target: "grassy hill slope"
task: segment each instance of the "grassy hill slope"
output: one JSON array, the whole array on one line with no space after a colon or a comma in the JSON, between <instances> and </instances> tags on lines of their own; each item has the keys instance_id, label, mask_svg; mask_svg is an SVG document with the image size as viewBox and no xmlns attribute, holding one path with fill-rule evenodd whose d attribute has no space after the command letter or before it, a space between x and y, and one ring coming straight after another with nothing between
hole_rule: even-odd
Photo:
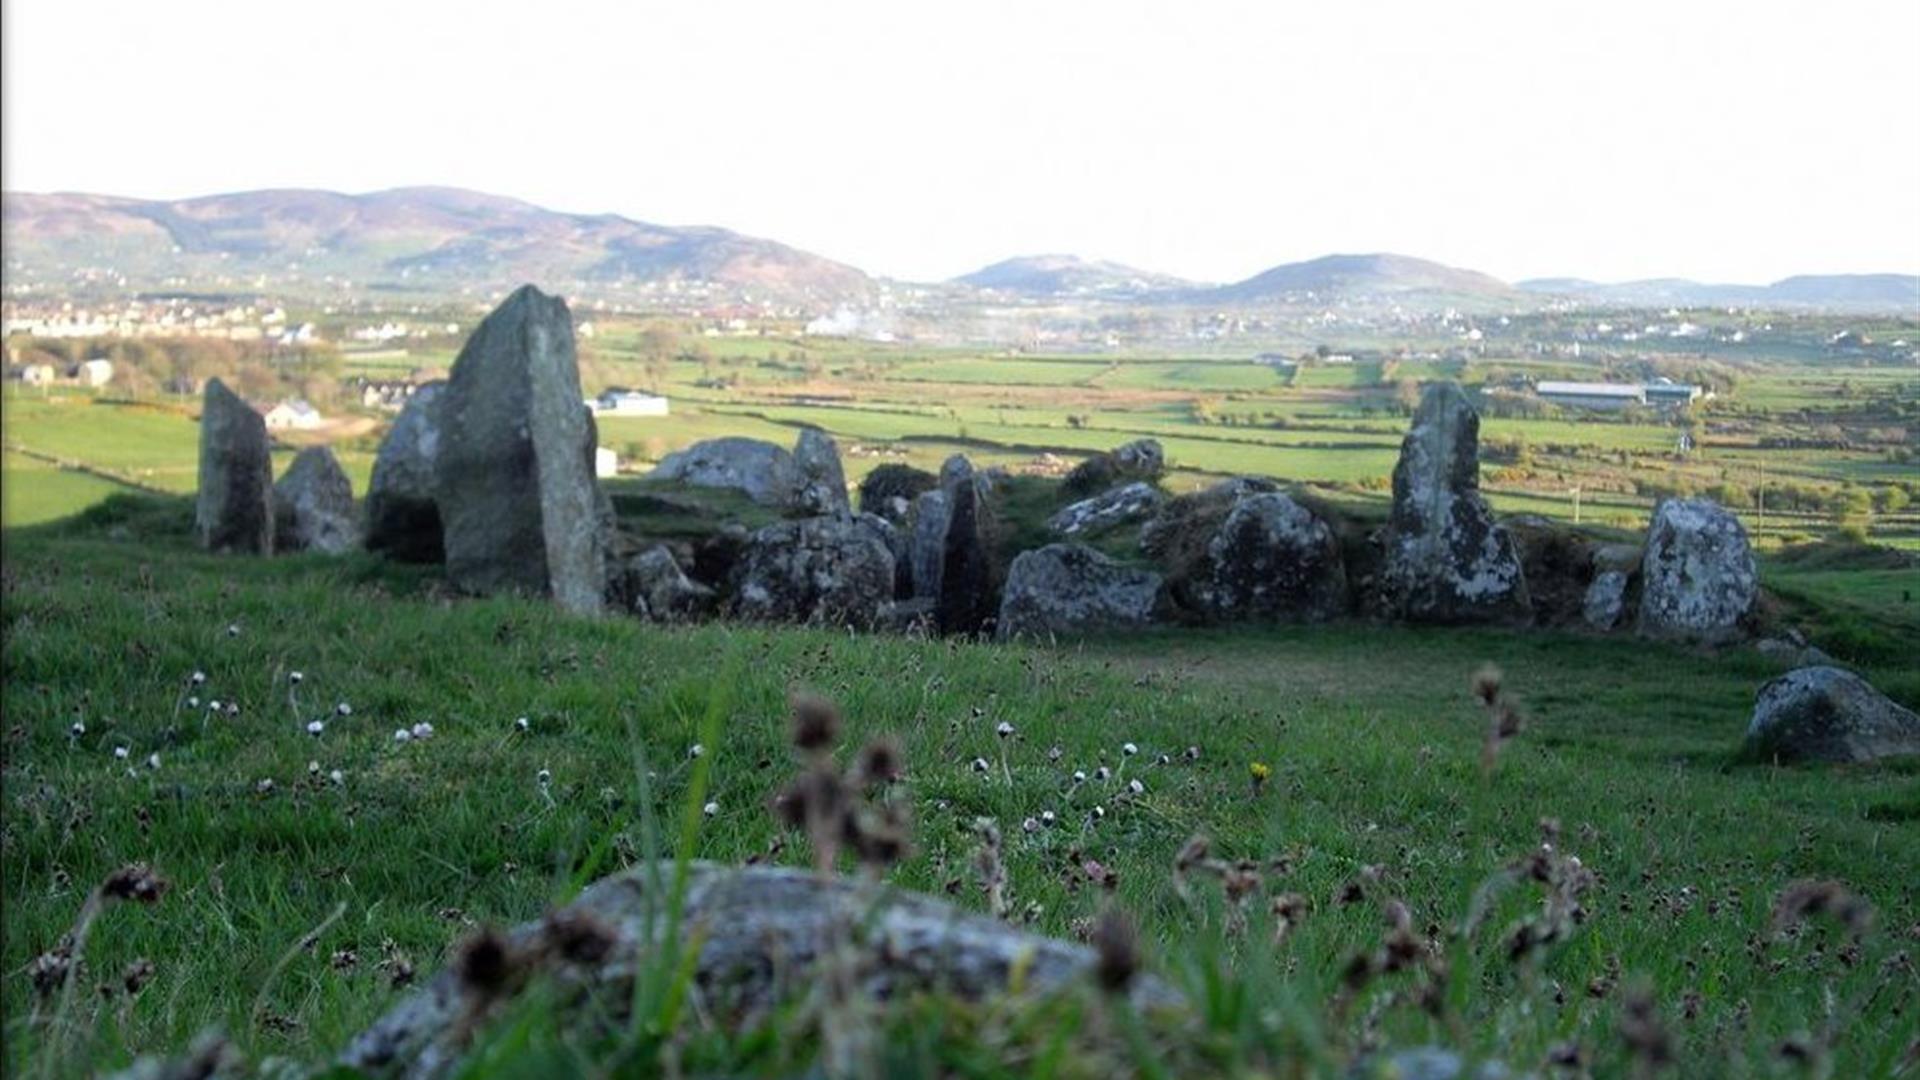
<instances>
[{"instance_id":1,"label":"grassy hill slope","mask_svg":"<svg viewBox=\"0 0 1920 1080\"><path fill-rule=\"evenodd\" d=\"M1912 767L1788 771L1732 761L1757 686L1772 672L1759 657L1543 633L1415 630L1364 625L1149 635L1056 651L722 625L678 629L566 618L539 601L453 599L432 574L364 558L213 559L188 549L184 499L119 497L69 523L5 533L5 1015L9 1072L45 1051L24 969L68 929L88 889L119 865L146 860L174 882L157 906L108 908L92 929L65 1068L76 1073L184 1044L213 1024L249 1053L318 1061L395 999L400 964L427 974L471 926L532 918L582 881L638 858L652 820L678 820L703 715L717 703L724 721L709 746L714 814L698 819L697 855L735 861L774 850L768 800L791 773L782 714L791 687L817 689L843 706L853 743L884 732L900 737L906 774L891 794L915 813L915 850L892 880L984 906L971 869L975 818L994 818L1004 832L1013 911L1046 932L1072 934L1105 903L1078 868L1089 857L1117 872L1116 900L1141 920L1152 964L1202 1003L1196 1022L1135 1045L1094 1000L1066 1013L991 1014L900 1004L879 1019L910 1073L1338 1075L1364 1045L1439 1042L1536 1069L1556 1046L1575 1046L1603 1076L1627 1072L1630 1052L1618 1033L1629 987L1646 985L1687 1076L1775 1074L1782 1040L1808 1039L1840 1075L1885 1075L1912 1036L1913 981L1887 968L1920 921L1917 774ZM1567 941L1512 960L1508 935L1541 907L1540 888L1524 881L1481 892L1539 847L1543 818L1598 878ZM1416 976L1386 976L1339 1004L1351 958L1380 944L1386 901L1400 900L1451 971L1433 1011L1418 1008ZM690 1072L800 1073L811 1041L804 1029L739 1040L705 1026L694 1009L672 1042ZM1828 922L1771 935L1774 896L1805 877L1840 879L1878 909L1877 929L1857 942ZM1200 881L1185 900L1169 872L1176 850L1199 833L1223 859L1251 859L1266 879L1237 934L1216 886ZM1490 775L1480 767L1486 722L1468 683L1490 661L1530 718ZM536 1015L489 1075L565 1048ZM1303 895L1310 913L1280 945L1271 943L1270 896ZM154 966L139 994L94 992L141 959ZM1920 699L1912 671L1867 670L1910 704ZM1457 936L1479 894L1491 905L1479 930ZM398 744L391 733L425 720L434 736ZM774 860L804 865L804 842L791 838ZM299 944L344 904L309 950ZM1250 763L1272 770L1256 791Z\"/></svg>"}]
</instances>

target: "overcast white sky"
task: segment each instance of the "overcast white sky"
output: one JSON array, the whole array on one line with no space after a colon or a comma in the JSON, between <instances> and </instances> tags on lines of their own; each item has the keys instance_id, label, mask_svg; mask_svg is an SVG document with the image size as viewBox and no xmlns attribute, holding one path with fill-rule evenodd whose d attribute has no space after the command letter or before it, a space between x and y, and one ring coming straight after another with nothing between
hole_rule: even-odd
<instances>
[{"instance_id":1,"label":"overcast white sky","mask_svg":"<svg viewBox=\"0 0 1920 1080\"><path fill-rule=\"evenodd\" d=\"M611 211L654 222L716 224L784 241L888 275L940 279L1016 253L1068 251L1203 279L1236 280L1273 264L1338 251L1399 251L1515 278L1564 274L1609 279L1670 275L1758 283L1796 272L1920 271L1920 3L1910 0L1804 2L1309 0L1048 3L920 0L433 3L4 0L4 183L8 190L75 190L164 198L282 185L360 191L410 184L456 184L574 211Z\"/></svg>"}]
</instances>

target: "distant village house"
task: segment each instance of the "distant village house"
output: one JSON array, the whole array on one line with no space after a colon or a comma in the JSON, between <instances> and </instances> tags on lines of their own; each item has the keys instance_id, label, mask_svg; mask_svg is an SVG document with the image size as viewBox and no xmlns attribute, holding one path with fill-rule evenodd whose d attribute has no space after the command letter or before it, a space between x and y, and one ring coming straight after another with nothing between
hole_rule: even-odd
<instances>
[{"instance_id":1,"label":"distant village house","mask_svg":"<svg viewBox=\"0 0 1920 1080\"><path fill-rule=\"evenodd\" d=\"M612 416L666 416L669 412L668 398L640 391L616 387L605 390L599 397L587 401L588 407L598 414Z\"/></svg>"},{"instance_id":2,"label":"distant village house","mask_svg":"<svg viewBox=\"0 0 1920 1080\"><path fill-rule=\"evenodd\" d=\"M265 427L269 430L309 430L319 427L325 418L307 401L294 399L281 402L264 412Z\"/></svg>"},{"instance_id":3,"label":"distant village house","mask_svg":"<svg viewBox=\"0 0 1920 1080\"><path fill-rule=\"evenodd\" d=\"M601 446L595 448L595 476L602 479L617 476L619 460L616 451L607 447Z\"/></svg>"}]
</instances>

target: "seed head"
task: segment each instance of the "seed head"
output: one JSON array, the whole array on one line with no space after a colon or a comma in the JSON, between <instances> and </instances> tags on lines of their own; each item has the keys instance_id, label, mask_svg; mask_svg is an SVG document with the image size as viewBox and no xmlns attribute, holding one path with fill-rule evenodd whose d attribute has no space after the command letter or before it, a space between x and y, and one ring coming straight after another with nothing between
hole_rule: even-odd
<instances>
[{"instance_id":1,"label":"seed head","mask_svg":"<svg viewBox=\"0 0 1920 1080\"><path fill-rule=\"evenodd\" d=\"M102 898L150 904L157 902L169 888L169 883L143 863L133 863L114 871L101 883L100 892Z\"/></svg>"},{"instance_id":2,"label":"seed head","mask_svg":"<svg viewBox=\"0 0 1920 1080\"><path fill-rule=\"evenodd\" d=\"M1138 932L1131 920L1116 908L1108 908L1099 918L1092 930L1091 940L1096 953L1094 973L1097 984L1108 993L1125 992L1140 971L1141 959Z\"/></svg>"},{"instance_id":3,"label":"seed head","mask_svg":"<svg viewBox=\"0 0 1920 1080\"><path fill-rule=\"evenodd\" d=\"M790 697L791 736L794 747L804 753L812 754L829 751L837 739L841 724L841 717L836 707L825 698L815 694L800 692Z\"/></svg>"}]
</instances>

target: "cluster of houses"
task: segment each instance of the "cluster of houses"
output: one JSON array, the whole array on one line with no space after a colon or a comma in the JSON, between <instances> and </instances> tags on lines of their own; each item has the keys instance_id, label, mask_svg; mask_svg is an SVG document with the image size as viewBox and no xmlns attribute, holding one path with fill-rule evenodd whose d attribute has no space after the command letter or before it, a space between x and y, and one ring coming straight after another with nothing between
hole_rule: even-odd
<instances>
[{"instance_id":1,"label":"cluster of houses","mask_svg":"<svg viewBox=\"0 0 1920 1080\"><path fill-rule=\"evenodd\" d=\"M95 357L63 368L47 363L27 363L10 368L9 376L27 386L75 385L88 388L104 387L111 382L115 368L109 359Z\"/></svg>"},{"instance_id":2,"label":"cluster of houses","mask_svg":"<svg viewBox=\"0 0 1920 1080\"><path fill-rule=\"evenodd\" d=\"M617 417L663 417L669 414L668 398L642 391L619 387L610 387L594 398L585 399L585 404L595 415Z\"/></svg>"},{"instance_id":3,"label":"cluster of houses","mask_svg":"<svg viewBox=\"0 0 1920 1080\"><path fill-rule=\"evenodd\" d=\"M1681 407L1712 394L1697 385L1683 384L1663 377L1648 383L1575 382L1569 381L1540 381L1534 388L1535 396L1558 406L1598 411L1619 411L1631 406L1663 408Z\"/></svg>"}]
</instances>

